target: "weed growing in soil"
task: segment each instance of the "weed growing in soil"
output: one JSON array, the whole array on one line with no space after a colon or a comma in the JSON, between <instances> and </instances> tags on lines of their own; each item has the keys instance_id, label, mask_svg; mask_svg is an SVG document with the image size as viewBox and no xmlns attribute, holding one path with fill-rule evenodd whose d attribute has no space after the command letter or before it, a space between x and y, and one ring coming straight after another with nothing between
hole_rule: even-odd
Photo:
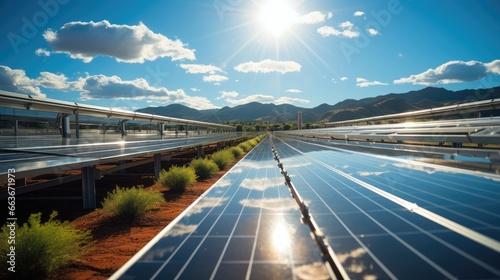
<instances>
[{"instance_id":1,"label":"weed growing in soil","mask_svg":"<svg viewBox=\"0 0 500 280\"><path fill-rule=\"evenodd\" d=\"M15 245L7 243L10 230L6 225L2 227L1 233L0 260L3 264L7 264L9 251L11 246L15 246L15 272L13 273L4 268L0 273L0 278L5 279L38 279L42 279L46 277L48 273L73 261L76 261L87 252L92 242L92 237L89 231L85 231L76 229L71 226L68 221L62 222L55 219L58 213L53 211L48 221L44 223L41 222L42 213L31 214L27 222L20 227L16 227Z\"/></svg>"},{"instance_id":2,"label":"weed growing in soil","mask_svg":"<svg viewBox=\"0 0 500 280\"><path fill-rule=\"evenodd\" d=\"M165 201L163 195L158 191L148 191L144 190L143 185L138 185L140 186L129 188L121 188L117 186L113 191L108 193L102 204L104 210L112 213L126 220L132 221L144 215L148 211L154 208L158 204Z\"/></svg>"},{"instance_id":3,"label":"weed growing in soil","mask_svg":"<svg viewBox=\"0 0 500 280\"><path fill-rule=\"evenodd\" d=\"M180 167L176 166L172 166L169 171L165 171L164 169L160 172L158 182L173 191L177 191L182 192L189 186L196 183L197 176L195 170L191 167L187 166Z\"/></svg>"}]
</instances>

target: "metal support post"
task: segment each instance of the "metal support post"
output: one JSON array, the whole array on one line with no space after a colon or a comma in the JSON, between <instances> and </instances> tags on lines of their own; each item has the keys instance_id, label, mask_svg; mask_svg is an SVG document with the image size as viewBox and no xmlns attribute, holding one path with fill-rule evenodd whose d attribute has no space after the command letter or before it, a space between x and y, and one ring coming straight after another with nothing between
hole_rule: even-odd
<instances>
[{"instance_id":1,"label":"metal support post","mask_svg":"<svg viewBox=\"0 0 500 280\"><path fill-rule=\"evenodd\" d=\"M80 137L80 132L79 125L80 127L79 119L79 115L77 112L75 115L75 137L78 138Z\"/></svg>"},{"instance_id":2,"label":"metal support post","mask_svg":"<svg viewBox=\"0 0 500 280\"><path fill-rule=\"evenodd\" d=\"M62 118L62 136L65 138L69 138L71 137L70 126L70 120L69 115L64 115Z\"/></svg>"},{"instance_id":3,"label":"metal support post","mask_svg":"<svg viewBox=\"0 0 500 280\"><path fill-rule=\"evenodd\" d=\"M18 136L19 130L19 122L20 121L16 120L14 122L14 136Z\"/></svg>"},{"instance_id":4,"label":"metal support post","mask_svg":"<svg viewBox=\"0 0 500 280\"><path fill-rule=\"evenodd\" d=\"M89 167L85 167L81 168L82 180L82 188L83 204L83 208L86 209L91 209L96 208L96 202L95 179L95 172L96 170L94 166L87 166Z\"/></svg>"},{"instance_id":5,"label":"metal support post","mask_svg":"<svg viewBox=\"0 0 500 280\"><path fill-rule=\"evenodd\" d=\"M164 136L164 123L159 123L158 125L158 129L159 131L161 136Z\"/></svg>"},{"instance_id":6,"label":"metal support post","mask_svg":"<svg viewBox=\"0 0 500 280\"><path fill-rule=\"evenodd\" d=\"M202 144L201 146L200 144L197 148L197 158L202 158L204 153L203 148Z\"/></svg>"},{"instance_id":7,"label":"metal support post","mask_svg":"<svg viewBox=\"0 0 500 280\"><path fill-rule=\"evenodd\" d=\"M161 154L154 154L154 176L155 180L157 180L159 179L159 175L161 170Z\"/></svg>"}]
</instances>

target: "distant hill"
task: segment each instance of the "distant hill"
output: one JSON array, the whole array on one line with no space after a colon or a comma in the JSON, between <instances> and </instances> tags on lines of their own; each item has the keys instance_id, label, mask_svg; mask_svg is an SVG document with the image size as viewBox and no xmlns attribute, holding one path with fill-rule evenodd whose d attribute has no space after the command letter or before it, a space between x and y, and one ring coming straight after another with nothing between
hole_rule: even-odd
<instances>
[{"instance_id":1,"label":"distant hill","mask_svg":"<svg viewBox=\"0 0 500 280\"><path fill-rule=\"evenodd\" d=\"M405 112L432 108L454 104L476 101L496 98L500 98L500 87L486 89L472 90L450 91L443 88L429 87L420 90L403 93L391 93L384 95L357 100L347 99L334 105L330 105L325 103L313 108L303 108L288 104L277 105L273 104L265 104L254 102L233 107L225 107L218 109L198 110L179 104L172 104L161 107L149 107L137 110L139 112L210 122L228 122L239 121L252 122L261 121L274 123L296 121L298 112L302 112L303 122L330 122ZM500 112L488 112L498 115Z\"/></svg>"}]
</instances>

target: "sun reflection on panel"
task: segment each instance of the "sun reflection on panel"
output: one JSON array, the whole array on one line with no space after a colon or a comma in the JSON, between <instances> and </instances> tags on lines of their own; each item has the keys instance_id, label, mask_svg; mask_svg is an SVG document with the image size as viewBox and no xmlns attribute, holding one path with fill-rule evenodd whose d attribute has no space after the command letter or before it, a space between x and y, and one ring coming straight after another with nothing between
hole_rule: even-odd
<instances>
[{"instance_id":1,"label":"sun reflection on panel","mask_svg":"<svg viewBox=\"0 0 500 280\"><path fill-rule=\"evenodd\" d=\"M276 224L276 225L273 230L272 236L272 240L274 248L280 253L284 253L288 252L290 244L290 236L285 224L281 221Z\"/></svg>"}]
</instances>

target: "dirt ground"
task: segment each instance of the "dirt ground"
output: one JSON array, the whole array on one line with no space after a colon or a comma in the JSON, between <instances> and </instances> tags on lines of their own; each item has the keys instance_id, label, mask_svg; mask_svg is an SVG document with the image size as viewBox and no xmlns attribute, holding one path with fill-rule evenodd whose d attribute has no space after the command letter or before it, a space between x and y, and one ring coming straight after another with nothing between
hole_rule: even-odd
<instances>
[{"instance_id":1,"label":"dirt ground","mask_svg":"<svg viewBox=\"0 0 500 280\"><path fill-rule=\"evenodd\" d=\"M23 213L19 213L21 221L32 213L41 212L46 219L54 209L59 212L58 219L68 221L78 229L90 230L95 242L92 246L90 252L83 257L79 262L73 263L52 272L47 279L55 280L68 279L106 279L123 265L155 236L228 171L241 157L223 170L217 172L209 179L201 181L187 188L184 193L174 193L161 185L154 182L152 176L145 176L130 174L115 174L107 176L96 182L98 208L104 196L117 185L124 187L142 184L147 189L155 189L161 191L167 201L141 219L132 223L119 220L101 209L89 210L82 209L82 200L32 200L22 201L18 203L19 208L23 208ZM80 182L59 187L52 192L60 194L62 189L67 196L82 194ZM50 191L45 191L44 196L50 195Z\"/></svg>"}]
</instances>

